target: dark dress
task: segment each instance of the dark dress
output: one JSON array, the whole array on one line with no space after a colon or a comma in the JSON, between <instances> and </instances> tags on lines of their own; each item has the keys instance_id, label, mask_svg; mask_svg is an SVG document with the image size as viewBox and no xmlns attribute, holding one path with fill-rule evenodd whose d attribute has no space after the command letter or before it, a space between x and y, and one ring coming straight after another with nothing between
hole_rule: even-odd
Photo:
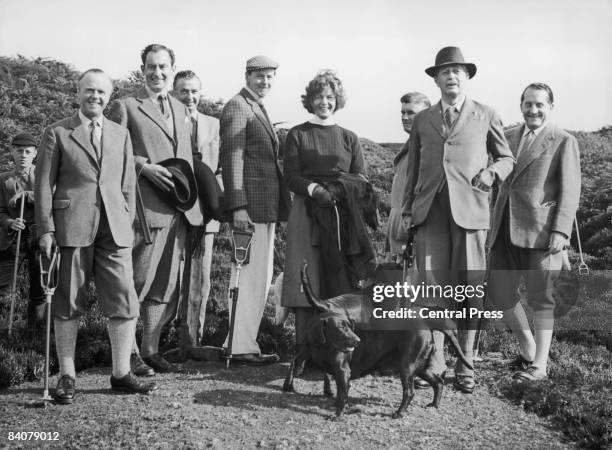
<instances>
[{"instance_id":1,"label":"dark dress","mask_svg":"<svg viewBox=\"0 0 612 450\"><path fill-rule=\"evenodd\" d=\"M282 305L289 307L310 307L301 289L300 270L304 258L309 262L308 272L315 295L326 297L326 293L320 290L320 272L323 268L319 248L318 235L306 210L305 202L308 197L307 187L317 176L337 172L360 174L365 170L362 150L357 136L352 132L337 125L322 125L306 122L291 129L287 136L285 147L284 171L288 187L295 195L287 226L287 240L282 298ZM297 316L296 312L296 339L298 333Z\"/></svg>"}]
</instances>

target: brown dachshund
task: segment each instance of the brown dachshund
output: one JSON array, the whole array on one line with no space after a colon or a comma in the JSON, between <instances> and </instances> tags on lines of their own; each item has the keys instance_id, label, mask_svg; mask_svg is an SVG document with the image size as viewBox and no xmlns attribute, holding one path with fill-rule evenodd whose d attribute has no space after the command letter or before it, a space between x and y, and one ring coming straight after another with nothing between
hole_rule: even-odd
<instances>
[{"instance_id":1,"label":"brown dachshund","mask_svg":"<svg viewBox=\"0 0 612 450\"><path fill-rule=\"evenodd\" d=\"M348 400L349 380L361 377L381 368L395 367L399 369L403 392L401 404L392 417L400 418L414 396L414 376L418 375L429 383L434 389L434 399L428 406L439 407L443 389L443 378L431 371L431 358L434 349L431 328L440 329L450 340L461 360L466 366L472 368L471 364L467 361L457 341L454 325L451 321L447 325L450 330L440 328L441 324L412 321L403 329L397 320L388 330L359 330L365 328L361 311L363 298L357 294L342 295L326 301L322 301L315 297L312 291L306 270L307 266L305 262L302 271L302 282L305 294L309 302L319 314L310 321L305 343L292 362L283 387L284 391L293 391L294 370L306 359L318 366L328 374L333 375L337 386L336 416L341 418ZM324 389L326 394L331 393L329 386L329 378L326 377ZM351 332L356 323L356 333Z\"/></svg>"}]
</instances>

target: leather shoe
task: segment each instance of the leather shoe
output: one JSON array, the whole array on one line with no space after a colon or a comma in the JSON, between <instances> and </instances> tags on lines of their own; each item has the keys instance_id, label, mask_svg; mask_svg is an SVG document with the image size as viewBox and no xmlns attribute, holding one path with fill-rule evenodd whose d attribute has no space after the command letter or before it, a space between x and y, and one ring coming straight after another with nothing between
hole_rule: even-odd
<instances>
[{"instance_id":1,"label":"leather shoe","mask_svg":"<svg viewBox=\"0 0 612 450\"><path fill-rule=\"evenodd\" d=\"M111 375L110 379L111 389L114 391L131 394L148 394L153 391L158 389L158 386L153 382L149 382L147 383L138 381L131 373L129 373L122 378L117 378Z\"/></svg>"},{"instance_id":2,"label":"leather shoe","mask_svg":"<svg viewBox=\"0 0 612 450\"><path fill-rule=\"evenodd\" d=\"M529 361L525 359L522 355L519 354L507 364L510 371L524 371L528 369L534 361Z\"/></svg>"},{"instance_id":3,"label":"leather shoe","mask_svg":"<svg viewBox=\"0 0 612 450\"><path fill-rule=\"evenodd\" d=\"M151 367L156 371L160 373L178 373L182 370L176 365L169 362L159 354L155 354L143 358L144 362Z\"/></svg>"},{"instance_id":4,"label":"leather shoe","mask_svg":"<svg viewBox=\"0 0 612 450\"><path fill-rule=\"evenodd\" d=\"M59 380L55 390L54 397L55 402L59 404L72 404L74 399L75 391L75 379L71 376L64 374Z\"/></svg>"},{"instance_id":5,"label":"leather shoe","mask_svg":"<svg viewBox=\"0 0 612 450\"><path fill-rule=\"evenodd\" d=\"M470 394L474 392L476 384L473 376L469 375L456 375L454 383L454 388L463 393Z\"/></svg>"},{"instance_id":6,"label":"leather shoe","mask_svg":"<svg viewBox=\"0 0 612 450\"><path fill-rule=\"evenodd\" d=\"M242 363L254 365L264 365L276 363L280 360L279 356L276 354L239 354L232 356L231 360Z\"/></svg>"},{"instance_id":7,"label":"leather shoe","mask_svg":"<svg viewBox=\"0 0 612 450\"><path fill-rule=\"evenodd\" d=\"M131 371L134 375L142 377L144 376L148 377L154 375L155 373L153 368L146 364L138 353L132 353L130 357L130 361Z\"/></svg>"}]
</instances>

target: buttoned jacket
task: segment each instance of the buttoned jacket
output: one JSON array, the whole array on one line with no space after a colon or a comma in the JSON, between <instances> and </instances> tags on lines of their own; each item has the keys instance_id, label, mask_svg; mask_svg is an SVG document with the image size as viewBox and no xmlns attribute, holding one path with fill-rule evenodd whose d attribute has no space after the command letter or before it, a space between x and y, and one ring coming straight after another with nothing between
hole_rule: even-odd
<instances>
[{"instance_id":1,"label":"buttoned jacket","mask_svg":"<svg viewBox=\"0 0 612 450\"><path fill-rule=\"evenodd\" d=\"M231 211L245 207L253 223L267 223L287 220L290 203L289 193L283 180L283 172L279 160L279 143L275 130L258 103L246 89L242 89L239 94L230 99L223 109L220 121L220 161L222 169L226 208Z\"/></svg>"},{"instance_id":2,"label":"buttoned jacket","mask_svg":"<svg viewBox=\"0 0 612 450\"><path fill-rule=\"evenodd\" d=\"M579 202L581 183L580 160L578 144L576 138L550 122L539 132L529 148L519 151L514 170L500 187L495 207L491 235L489 242L494 243L504 215L504 210L508 205L510 235L512 243L518 247L538 249L549 248L550 232L558 232L570 237L572 229L572 225ZM512 152L516 155L525 130L523 125L509 130L506 134Z\"/></svg>"},{"instance_id":3,"label":"buttoned jacket","mask_svg":"<svg viewBox=\"0 0 612 450\"><path fill-rule=\"evenodd\" d=\"M401 214L411 216L413 225L418 226L426 220L434 199L445 181L448 185L452 217L456 224L465 229L489 229L490 222L489 192L472 185L472 181L482 170L489 169L494 173L498 181L503 181L511 171L514 164L514 158L505 138L501 121L493 109L487 106L466 98L460 112L451 129L447 128L442 115L442 107L440 102L418 113L415 117L409 141L408 166L408 176Z\"/></svg>"},{"instance_id":4,"label":"buttoned jacket","mask_svg":"<svg viewBox=\"0 0 612 450\"><path fill-rule=\"evenodd\" d=\"M83 247L93 244L99 226L101 211L105 212L115 245L122 247L131 247L133 243L132 225L135 209L135 179L134 160L130 138L126 129L108 120L103 121L101 140L100 160L91 143L91 136L81 123L79 114L50 125L45 131L39 149L35 175L35 212L39 236L49 232L54 232L59 247Z\"/></svg>"},{"instance_id":5,"label":"buttoned jacket","mask_svg":"<svg viewBox=\"0 0 612 450\"><path fill-rule=\"evenodd\" d=\"M151 100L147 91L144 87L137 91L113 102L110 107L109 118L128 129L132 142L137 176L145 211L146 218L150 227L157 228L168 226L176 212L175 208L168 204L160 197L158 189L140 173L145 163L156 164L164 160L175 157L186 159L193 170L192 123L187 107L169 94L168 102L172 111L173 129L169 127L157 104ZM184 214L190 225L200 225L203 220L198 202Z\"/></svg>"}]
</instances>

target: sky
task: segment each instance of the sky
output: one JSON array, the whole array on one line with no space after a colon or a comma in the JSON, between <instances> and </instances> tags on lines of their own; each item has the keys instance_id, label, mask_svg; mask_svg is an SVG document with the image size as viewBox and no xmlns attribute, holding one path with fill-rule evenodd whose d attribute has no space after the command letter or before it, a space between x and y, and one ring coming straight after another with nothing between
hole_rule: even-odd
<instances>
[{"instance_id":1,"label":"sky","mask_svg":"<svg viewBox=\"0 0 612 450\"><path fill-rule=\"evenodd\" d=\"M401 142L407 139L400 122L400 96L409 91L421 91L433 101L438 101L441 93L423 69L433 65L437 51L448 45L460 46L466 61L476 64L478 72L467 86L467 96L495 108L506 125L520 122L520 94L527 84L538 81L550 84L555 96L554 121L565 129L592 131L612 123L612 26L612 1L606 0L460 0L351 0L175 0L171 1L113 0L90 2L79 0L0 0L0 56L50 57L71 64L79 71L98 66L117 80L140 68L140 52L148 43L161 43L175 49L177 70L193 69L203 81L203 92L208 98L228 100L243 87L245 61L252 56L263 53L280 63L272 90L265 103L272 120L292 127L310 118L300 99L308 82L321 69L334 69L343 81L348 98L347 106L335 114L340 125L376 142Z\"/></svg>"}]
</instances>

